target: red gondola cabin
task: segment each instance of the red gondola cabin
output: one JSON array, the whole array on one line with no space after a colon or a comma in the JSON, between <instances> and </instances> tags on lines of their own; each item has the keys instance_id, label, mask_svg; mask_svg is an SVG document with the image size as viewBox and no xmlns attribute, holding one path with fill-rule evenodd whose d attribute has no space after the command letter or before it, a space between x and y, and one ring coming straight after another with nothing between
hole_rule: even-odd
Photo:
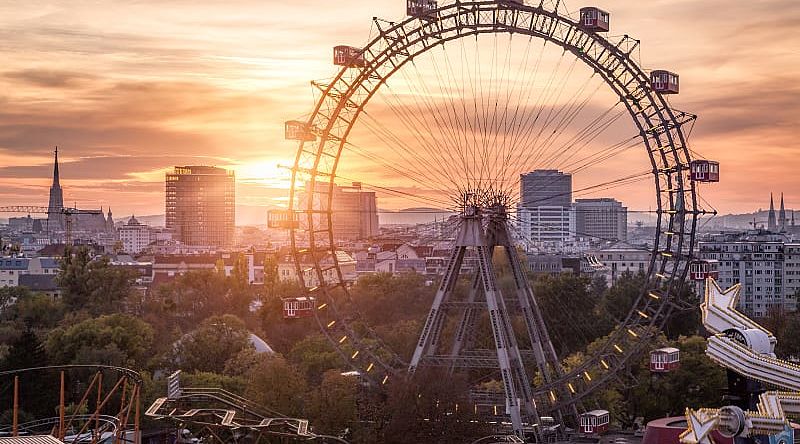
<instances>
[{"instance_id":1,"label":"red gondola cabin","mask_svg":"<svg viewBox=\"0 0 800 444\"><path fill-rule=\"evenodd\" d=\"M301 121L287 121L285 124L285 140L292 140L313 141L317 139L306 123Z\"/></svg>"},{"instance_id":2,"label":"red gondola cabin","mask_svg":"<svg viewBox=\"0 0 800 444\"><path fill-rule=\"evenodd\" d=\"M679 94L679 77L677 74L663 70L655 70L651 72L651 84L653 90L662 94Z\"/></svg>"},{"instance_id":3,"label":"red gondola cabin","mask_svg":"<svg viewBox=\"0 0 800 444\"><path fill-rule=\"evenodd\" d=\"M598 8L594 7L585 7L580 9L580 25L582 29L594 32L608 32L610 29L610 17L609 13Z\"/></svg>"},{"instance_id":4,"label":"red gondola cabin","mask_svg":"<svg viewBox=\"0 0 800 444\"><path fill-rule=\"evenodd\" d=\"M652 351L650 359L650 371L654 373L666 373L678 369L680 365L680 351L676 348L668 347L670 348L663 348Z\"/></svg>"},{"instance_id":5,"label":"red gondola cabin","mask_svg":"<svg viewBox=\"0 0 800 444\"><path fill-rule=\"evenodd\" d=\"M609 412L605 410L593 410L580 415L580 432L586 435L599 435L603 434L608 430L609 418Z\"/></svg>"},{"instance_id":6,"label":"red gondola cabin","mask_svg":"<svg viewBox=\"0 0 800 444\"><path fill-rule=\"evenodd\" d=\"M436 15L434 11L437 9L437 0L407 0L407 15L423 19L435 19Z\"/></svg>"},{"instance_id":7,"label":"red gondola cabin","mask_svg":"<svg viewBox=\"0 0 800 444\"><path fill-rule=\"evenodd\" d=\"M693 281L703 281L708 278L719 279L719 267L718 269L719 262L716 260L698 260L692 262L690 265L690 276Z\"/></svg>"},{"instance_id":8,"label":"red gondola cabin","mask_svg":"<svg viewBox=\"0 0 800 444\"><path fill-rule=\"evenodd\" d=\"M334 47L334 65L349 67L351 68L364 67L366 64L362 49L349 46L342 45Z\"/></svg>"},{"instance_id":9,"label":"red gondola cabin","mask_svg":"<svg viewBox=\"0 0 800 444\"><path fill-rule=\"evenodd\" d=\"M298 298L288 298L283 300L283 315L284 319L296 319L309 317L313 315L313 311L316 307L316 302L314 298L310 297L300 297Z\"/></svg>"},{"instance_id":10,"label":"red gondola cabin","mask_svg":"<svg viewBox=\"0 0 800 444\"><path fill-rule=\"evenodd\" d=\"M707 160L695 160L690 163L690 177L692 181L703 182L719 182L720 175L719 162Z\"/></svg>"}]
</instances>

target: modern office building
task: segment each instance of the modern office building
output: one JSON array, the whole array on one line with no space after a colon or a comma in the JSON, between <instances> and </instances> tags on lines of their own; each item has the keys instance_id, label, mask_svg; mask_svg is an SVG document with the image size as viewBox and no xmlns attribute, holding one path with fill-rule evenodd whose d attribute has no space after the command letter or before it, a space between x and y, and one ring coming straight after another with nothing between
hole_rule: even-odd
<instances>
[{"instance_id":1,"label":"modern office building","mask_svg":"<svg viewBox=\"0 0 800 444\"><path fill-rule=\"evenodd\" d=\"M610 241L614 242L627 240L627 208L623 206L621 202L611 198L598 198L596 199L577 199L573 205L575 217L575 231L577 237L583 237L589 240Z\"/></svg>"},{"instance_id":2,"label":"modern office building","mask_svg":"<svg viewBox=\"0 0 800 444\"><path fill-rule=\"evenodd\" d=\"M520 176L520 205L524 207L569 207L572 202L572 175L555 170L536 170Z\"/></svg>"},{"instance_id":3,"label":"modern office building","mask_svg":"<svg viewBox=\"0 0 800 444\"><path fill-rule=\"evenodd\" d=\"M166 174L166 227L173 232L174 239L191 246L206 246L227 247L233 245L235 228L235 177L233 172L221 168L206 166L175 167L173 171Z\"/></svg>"},{"instance_id":4,"label":"modern office building","mask_svg":"<svg viewBox=\"0 0 800 444\"><path fill-rule=\"evenodd\" d=\"M540 245L558 247L574 238L575 229L573 213L571 206L572 192L572 178L570 174L566 174L556 170L537 170L520 176L520 203L518 207L519 224L523 237L530 241Z\"/></svg>"},{"instance_id":5,"label":"modern office building","mask_svg":"<svg viewBox=\"0 0 800 444\"><path fill-rule=\"evenodd\" d=\"M349 186L333 185L331 203L334 238L340 241L350 241L370 238L379 235L379 225L376 192L364 191L360 182L354 182ZM315 190L315 208L322 209L327 208L327 194L329 187L329 183L317 182ZM300 208L305 208L307 196L301 196ZM306 183L306 190L310 189L311 183Z\"/></svg>"}]
</instances>

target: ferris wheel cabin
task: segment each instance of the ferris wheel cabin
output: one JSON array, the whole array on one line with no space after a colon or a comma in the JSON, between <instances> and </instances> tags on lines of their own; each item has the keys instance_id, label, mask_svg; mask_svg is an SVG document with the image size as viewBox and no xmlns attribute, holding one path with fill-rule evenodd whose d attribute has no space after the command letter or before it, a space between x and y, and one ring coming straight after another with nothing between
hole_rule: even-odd
<instances>
[{"instance_id":1,"label":"ferris wheel cabin","mask_svg":"<svg viewBox=\"0 0 800 444\"><path fill-rule=\"evenodd\" d=\"M610 418L609 412L605 410L593 410L580 415L580 430L583 435L600 435L605 433L608 429Z\"/></svg>"},{"instance_id":2,"label":"ferris wheel cabin","mask_svg":"<svg viewBox=\"0 0 800 444\"><path fill-rule=\"evenodd\" d=\"M716 260L695 260L690 265L690 276L693 281L703 281L708 278L719 279L719 262Z\"/></svg>"},{"instance_id":3,"label":"ferris wheel cabin","mask_svg":"<svg viewBox=\"0 0 800 444\"><path fill-rule=\"evenodd\" d=\"M334 49L333 61L334 65L352 68L366 67L366 61L363 53L363 49L344 45L340 45L333 48Z\"/></svg>"},{"instance_id":4,"label":"ferris wheel cabin","mask_svg":"<svg viewBox=\"0 0 800 444\"><path fill-rule=\"evenodd\" d=\"M680 366L680 353L679 349L671 347L654 350L651 352L650 361L650 371L654 373L666 373L678 369Z\"/></svg>"},{"instance_id":5,"label":"ferris wheel cabin","mask_svg":"<svg viewBox=\"0 0 800 444\"><path fill-rule=\"evenodd\" d=\"M305 122L299 121L287 121L285 124L285 140L311 141L315 141L316 137Z\"/></svg>"},{"instance_id":6,"label":"ferris wheel cabin","mask_svg":"<svg viewBox=\"0 0 800 444\"><path fill-rule=\"evenodd\" d=\"M407 15L418 18L425 19L435 19L435 11L438 6L436 0L407 0Z\"/></svg>"},{"instance_id":7,"label":"ferris wheel cabin","mask_svg":"<svg viewBox=\"0 0 800 444\"><path fill-rule=\"evenodd\" d=\"M712 183L710 182L719 182L720 175L719 162L707 160L695 160L690 163L690 177L692 181Z\"/></svg>"},{"instance_id":8,"label":"ferris wheel cabin","mask_svg":"<svg viewBox=\"0 0 800 444\"><path fill-rule=\"evenodd\" d=\"M313 311L316 307L316 300L312 297L300 297L296 298L291 298L283 299L283 315L284 319L297 319L310 317L313 315Z\"/></svg>"},{"instance_id":9,"label":"ferris wheel cabin","mask_svg":"<svg viewBox=\"0 0 800 444\"><path fill-rule=\"evenodd\" d=\"M585 7L580 9L580 26L586 30L596 32L608 32L610 29L610 14L607 12L595 7Z\"/></svg>"},{"instance_id":10,"label":"ferris wheel cabin","mask_svg":"<svg viewBox=\"0 0 800 444\"><path fill-rule=\"evenodd\" d=\"M679 94L679 77L677 74L663 70L655 70L651 72L651 84L653 90L662 94Z\"/></svg>"}]
</instances>

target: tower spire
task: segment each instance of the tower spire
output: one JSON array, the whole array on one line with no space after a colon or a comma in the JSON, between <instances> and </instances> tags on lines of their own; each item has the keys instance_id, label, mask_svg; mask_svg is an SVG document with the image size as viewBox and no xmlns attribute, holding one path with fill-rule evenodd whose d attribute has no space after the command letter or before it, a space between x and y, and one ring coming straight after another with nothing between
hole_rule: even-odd
<instances>
[{"instance_id":1,"label":"tower spire","mask_svg":"<svg viewBox=\"0 0 800 444\"><path fill-rule=\"evenodd\" d=\"M49 195L48 214L48 230L60 229L64 226L61 213L63 209L63 192L60 183L60 179L58 157L58 147L56 147L54 154L54 162L53 177Z\"/></svg>"},{"instance_id":2,"label":"tower spire","mask_svg":"<svg viewBox=\"0 0 800 444\"><path fill-rule=\"evenodd\" d=\"M775 231L777 228L776 216L775 211L773 195L774 194L770 193L770 209L768 215L768 231Z\"/></svg>"},{"instance_id":3,"label":"tower spire","mask_svg":"<svg viewBox=\"0 0 800 444\"><path fill-rule=\"evenodd\" d=\"M55 187L60 185L59 164L58 159L58 148L56 145L55 150L54 164L53 181L53 186Z\"/></svg>"},{"instance_id":4,"label":"tower spire","mask_svg":"<svg viewBox=\"0 0 800 444\"><path fill-rule=\"evenodd\" d=\"M787 221L785 208L784 201L784 193L782 192L781 194L780 207L778 225L780 229L781 233L786 231L786 221Z\"/></svg>"}]
</instances>

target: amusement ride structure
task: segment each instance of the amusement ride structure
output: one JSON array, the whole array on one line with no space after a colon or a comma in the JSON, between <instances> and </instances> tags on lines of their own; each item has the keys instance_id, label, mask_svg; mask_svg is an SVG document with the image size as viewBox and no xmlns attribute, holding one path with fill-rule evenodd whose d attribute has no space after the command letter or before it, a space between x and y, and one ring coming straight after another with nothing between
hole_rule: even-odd
<instances>
[{"instance_id":1,"label":"amusement ride structure","mask_svg":"<svg viewBox=\"0 0 800 444\"><path fill-rule=\"evenodd\" d=\"M626 363L640 356L674 311L693 308L691 302L678 297L693 263L699 270L695 278L704 279L709 266L693 258L698 217L714 212L702 208L697 184L719 181L719 164L696 156L686 141L696 116L673 109L666 97L678 93L678 75L664 70L645 71L637 60L639 41L628 36L604 37L610 26L610 14L595 7L583 7L576 16L567 12L561 2L526 2L519 0L459 0L448 2L408 0L405 19L395 22L373 18L371 41L361 47L335 46L333 63L341 68L332 80L312 83L319 99L307 119L286 122L286 137L299 143L293 168L287 218L297 275L314 305L313 316L342 359L377 389L430 366L456 371L495 370L504 390L485 402L506 412L517 436L549 414L568 421L583 409L582 400L611 380L625 378ZM575 192L591 192L648 181L653 184L655 208L648 211L656 225L645 287L619 325L578 365L564 369L549 336L546 323L517 256L521 240L517 177L534 168L558 169L592 178L607 162L626 160L616 168L641 162L645 171L586 185ZM449 258L414 353L409 357L390 349L351 306L347 272L341 268L337 235L337 218L360 210L335 207L338 182L356 180L395 200L452 212L449 236L452 241ZM496 249L502 249L513 274L515 293L507 296L499 288L492 258ZM472 282L467 295L460 295L453 290L462 273ZM512 317L524 318L525 334L514 332ZM491 329L476 330L476 319L487 319ZM582 63L586 81L574 80ZM466 268L465 257L478 265ZM635 147L641 156L629 156ZM537 373L542 383L532 383Z\"/></svg>"},{"instance_id":2,"label":"amusement ride structure","mask_svg":"<svg viewBox=\"0 0 800 444\"><path fill-rule=\"evenodd\" d=\"M66 443L88 443L111 442L115 444L125 441L139 442L140 428L139 415L142 380L138 372L125 368L102 365L63 365L11 370L0 372L0 379L3 383L0 393L4 399L11 398L12 424L0 428L0 433L6 436L35 435L49 434ZM52 393L58 393L58 416L49 416L27 421L20 421L19 412L35 413L31 400ZM45 404L49 413L53 404L48 400ZM81 387L77 391L72 387Z\"/></svg>"},{"instance_id":3,"label":"amusement ride structure","mask_svg":"<svg viewBox=\"0 0 800 444\"><path fill-rule=\"evenodd\" d=\"M728 400L734 403L719 409L687 410L686 415L689 427L681 436L681 441L686 444L712 444L711 432L717 430L725 437L736 438L741 442L767 442L763 440L755 441L759 437L766 437L771 444L788 444L794 442L794 431L787 417L800 417L800 366L775 357L774 350L777 340L768 330L736 310L737 299L741 286L737 284L723 292L714 279L710 278L706 280L705 301L701 306L703 325L713 335L708 339L707 354L714 361L728 370L729 392ZM788 391L767 391L764 387L771 387Z\"/></svg>"}]
</instances>

